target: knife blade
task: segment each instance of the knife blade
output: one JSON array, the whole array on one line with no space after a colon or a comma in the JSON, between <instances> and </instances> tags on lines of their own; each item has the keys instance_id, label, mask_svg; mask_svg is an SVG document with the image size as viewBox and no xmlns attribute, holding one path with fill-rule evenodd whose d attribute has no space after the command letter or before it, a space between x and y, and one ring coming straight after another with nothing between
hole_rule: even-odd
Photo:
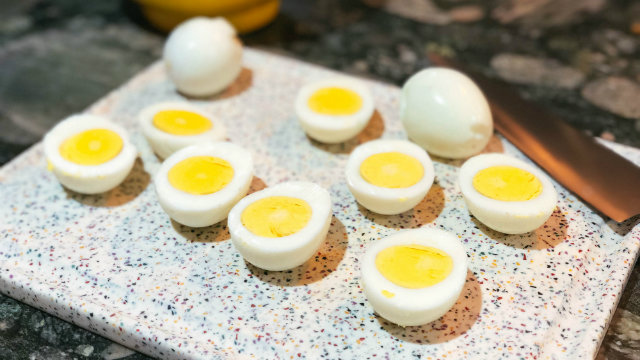
<instances>
[{"instance_id":1,"label":"knife blade","mask_svg":"<svg viewBox=\"0 0 640 360\"><path fill-rule=\"evenodd\" d=\"M640 168L598 142L592 137L573 127L557 116L545 110L541 107L520 97L515 89L502 81L491 79L481 74L466 69L455 61L435 54L428 54L428 58L433 64L458 70L472 78L485 94L492 110L495 128L526 155L544 169L556 180L583 200L615 221L620 222L640 213Z\"/></svg>"}]
</instances>

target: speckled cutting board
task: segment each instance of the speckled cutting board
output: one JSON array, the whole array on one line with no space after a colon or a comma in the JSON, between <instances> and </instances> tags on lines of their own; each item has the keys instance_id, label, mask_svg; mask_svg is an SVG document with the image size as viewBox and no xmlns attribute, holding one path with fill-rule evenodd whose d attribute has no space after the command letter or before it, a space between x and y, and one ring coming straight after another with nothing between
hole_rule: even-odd
<instances>
[{"instance_id":1,"label":"speckled cutting board","mask_svg":"<svg viewBox=\"0 0 640 360\"><path fill-rule=\"evenodd\" d=\"M141 156L124 184L104 195L84 196L65 190L47 170L40 143L0 169L0 289L3 293L142 352L162 358L311 358L354 359L377 358L472 359L527 358L584 359L594 356L637 255L640 242L639 218L622 224L607 221L554 182L559 192L558 208L544 226L529 234L507 236L490 230L470 216L455 181L461 162L434 158L437 180L424 200L414 210L395 216L379 216L359 207L345 185L343 169L350 151L358 144L376 138L407 138L399 121L399 88L369 81L378 109L367 128L355 139L339 145L326 146L308 139L296 122L292 105L298 88L307 81L337 74L328 70L262 52L247 49L240 78L223 94L211 99L191 100L225 121L230 140L249 149L256 165L253 190L288 180L310 180L327 188L332 195L334 216L326 242L311 260L291 272L267 272L247 264L232 246L225 223L197 230L173 223L159 206L151 181L160 164L139 131L135 115L142 108L155 102L182 98L167 79L161 62L153 65L87 111L108 116L129 129ZM403 228L437 227L457 233L466 248L470 265L466 284L456 305L443 318L424 326L403 328L390 324L375 314L362 293L359 260L370 243ZM503 138L494 135L486 151L501 151L528 160ZM639 164L640 150L606 143Z\"/></svg>"}]
</instances>

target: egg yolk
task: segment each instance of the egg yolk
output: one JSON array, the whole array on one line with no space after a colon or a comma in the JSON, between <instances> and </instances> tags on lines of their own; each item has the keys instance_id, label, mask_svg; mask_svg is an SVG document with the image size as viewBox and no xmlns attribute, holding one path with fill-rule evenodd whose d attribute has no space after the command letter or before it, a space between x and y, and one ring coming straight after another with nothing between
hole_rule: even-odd
<instances>
[{"instance_id":1,"label":"egg yolk","mask_svg":"<svg viewBox=\"0 0 640 360\"><path fill-rule=\"evenodd\" d=\"M99 165L115 158L121 151L123 147L123 141L119 135L115 132L107 129L92 129L81 132L70 137L63 142L59 148L60 155L66 160L81 165Z\"/></svg>"},{"instance_id":2,"label":"egg yolk","mask_svg":"<svg viewBox=\"0 0 640 360\"><path fill-rule=\"evenodd\" d=\"M397 152L387 152L373 155L364 160L361 164L360 171L361 176L368 182L374 185L387 188L404 188L412 186L419 182L422 178L424 174L424 169L421 163L416 159L408 155Z\"/></svg>"},{"instance_id":3,"label":"egg yolk","mask_svg":"<svg viewBox=\"0 0 640 360\"><path fill-rule=\"evenodd\" d=\"M326 88L322 88L313 93L308 100L308 105L311 110L319 114L335 116L350 115L357 113L362 106L362 98L355 92L351 90L337 87L328 87Z\"/></svg>"},{"instance_id":4,"label":"egg yolk","mask_svg":"<svg viewBox=\"0 0 640 360\"><path fill-rule=\"evenodd\" d=\"M414 289L429 287L438 283L445 279L451 272L453 268L453 261L451 257L443 251L433 247L412 244L408 245L390 246L380 251L377 255L375 260L375 264L378 270L386 279L399 286Z\"/></svg>"},{"instance_id":5,"label":"egg yolk","mask_svg":"<svg viewBox=\"0 0 640 360\"><path fill-rule=\"evenodd\" d=\"M157 128L169 134L185 136L203 133L211 129L213 125L209 119L199 114L184 110L164 110L155 114L153 118L153 125Z\"/></svg>"},{"instance_id":6,"label":"egg yolk","mask_svg":"<svg viewBox=\"0 0 640 360\"><path fill-rule=\"evenodd\" d=\"M519 168L511 166L492 166L479 171L473 178L472 184L477 191L483 195L492 199L504 201L524 201L533 199L540 195L542 191L542 185L539 179L534 175L529 172Z\"/></svg>"},{"instance_id":7,"label":"egg yolk","mask_svg":"<svg viewBox=\"0 0 640 360\"><path fill-rule=\"evenodd\" d=\"M381 292L384 296L388 298L392 298L395 297L395 293L385 290L381 290L383 291Z\"/></svg>"},{"instance_id":8,"label":"egg yolk","mask_svg":"<svg viewBox=\"0 0 640 360\"><path fill-rule=\"evenodd\" d=\"M172 167L168 173L168 180L173 187L179 190L196 195L203 195L215 193L223 188L230 183L234 175L234 170L230 163L220 158L209 156L194 156L181 161Z\"/></svg>"},{"instance_id":9,"label":"egg yolk","mask_svg":"<svg viewBox=\"0 0 640 360\"><path fill-rule=\"evenodd\" d=\"M258 200L251 204L242 212L241 219L243 225L254 234L260 236L274 238L287 236L296 233L306 226L311 217L312 209L306 201L298 198L283 196L273 196Z\"/></svg>"}]
</instances>

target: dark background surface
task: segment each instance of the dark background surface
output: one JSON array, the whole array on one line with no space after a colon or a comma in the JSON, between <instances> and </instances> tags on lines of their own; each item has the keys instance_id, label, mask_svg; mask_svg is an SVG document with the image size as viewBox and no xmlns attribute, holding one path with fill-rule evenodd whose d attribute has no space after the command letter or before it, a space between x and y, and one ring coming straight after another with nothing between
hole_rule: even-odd
<instances>
[{"instance_id":1,"label":"dark background surface","mask_svg":"<svg viewBox=\"0 0 640 360\"><path fill-rule=\"evenodd\" d=\"M427 52L453 57L486 75L511 82L524 97L541 104L588 134L640 148L640 1L572 0L541 1L531 0L497 0L489 1L433 0L342 0L310 1L284 0L279 17L266 28L242 37L245 44L283 54L356 75L374 78L400 85L412 74L428 65ZM125 1L41 0L1 0L0 5L0 164L4 164L34 143L59 120L86 107L160 57L164 36L148 27L133 4ZM114 344L108 340L6 297L0 295L0 359L118 359L142 359L147 357ZM640 270L636 265L598 358L603 359L640 359Z\"/></svg>"}]
</instances>

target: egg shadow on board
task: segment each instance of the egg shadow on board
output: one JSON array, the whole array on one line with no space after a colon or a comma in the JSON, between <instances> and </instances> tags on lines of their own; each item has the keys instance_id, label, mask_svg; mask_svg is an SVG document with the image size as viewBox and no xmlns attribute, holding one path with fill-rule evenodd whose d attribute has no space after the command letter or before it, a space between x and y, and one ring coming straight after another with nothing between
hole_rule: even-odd
<instances>
[{"instance_id":1,"label":"egg shadow on board","mask_svg":"<svg viewBox=\"0 0 640 360\"><path fill-rule=\"evenodd\" d=\"M336 154L348 154L357 146L366 142L380 138L384 132L385 127L383 118L379 111L375 110L366 127L354 137L343 142L335 144L326 144L313 139L307 136L307 137L313 146L324 151Z\"/></svg>"},{"instance_id":2,"label":"egg shadow on board","mask_svg":"<svg viewBox=\"0 0 640 360\"><path fill-rule=\"evenodd\" d=\"M522 234L505 234L491 229L485 225L472 215L471 219L479 230L491 239L508 246L521 249L529 249L540 250L553 248L564 241L567 235L567 231L568 221L563 213L557 207L546 222L538 228L530 232Z\"/></svg>"},{"instance_id":3,"label":"egg shadow on board","mask_svg":"<svg viewBox=\"0 0 640 360\"><path fill-rule=\"evenodd\" d=\"M504 147L500 138L497 134L494 133L490 138L488 144L478 153L480 154L491 153L504 153Z\"/></svg>"},{"instance_id":4,"label":"egg shadow on board","mask_svg":"<svg viewBox=\"0 0 640 360\"><path fill-rule=\"evenodd\" d=\"M267 188L267 185L261 178L254 176L250 185L247 195L249 195L253 193L264 189Z\"/></svg>"},{"instance_id":5,"label":"egg shadow on board","mask_svg":"<svg viewBox=\"0 0 640 360\"><path fill-rule=\"evenodd\" d=\"M150 182L151 177L149 173L144 169L144 165L141 158L137 157L135 161L132 169L122 183L116 187L106 192L97 194L84 194L78 193L63 186L68 198L89 206L98 207L114 207L126 204L134 199L138 196L146 189Z\"/></svg>"},{"instance_id":6,"label":"egg shadow on board","mask_svg":"<svg viewBox=\"0 0 640 360\"><path fill-rule=\"evenodd\" d=\"M253 81L253 72L250 68L243 67L241 71L234 81L228 86L224 89L217 93L212 95L202 96L195 96L186 94L176 89L179 94L190 100L203 100L212 101L226 99L234 97L239 95L243 93L249 89L252 85Z\"/></svg>"},{"instance_id":7,"label":"egg shadow on board","mask_svg":"<svg viewBox=\"0 0 640 360\"><path fill-rule=\"evenodd\" d=\"M346 229L342 222L334 216L328 232L327 237L320 247L312 257L300 266L289 270L281 271L270 271L259 268L245 261L246 264L252 275L257 277L264 282L279 286L297 286L310 284L319 281L336 270L343 258L347 248L348 240Z\"/></svg>"},{"instance_id":8,"label":"egg shadow on board","mask_svg":"<svg viewBox=\"0 0 640 360\"><path fill-rule=\"evenodd\" d=\"M459 159L450 159L442 157L429 153L432 160L435 161L451 165L457 167L459 167L470 158L477 155L481 154L494 153L504 153L504 147L501 140L499 136L494 133L490 138L487 144L479 153L465 158Z\"/></svg>"},{"instance_id":9,"label":"egg shadow on board","mask_svg":"<svg viewBox=\"0 0 640 360\"><path fill-rule=\"evenodd\" d=\"M376 313L375 315L382 329L391 335L401 340L419 344L437 344L450 341L466 333L476 322L480 315L482 308L482 292L478 281L472 271L468 270L465 284L457 301L450 310L438 319L424 325L403 327L390 322L380 316Z\"/></svg>"},{"instance_id":10,"label":"egg shadow on board","mask_svg":"<svg viewBox=\"0 0 640 360\"><path fill-rule=\"evenodd\" d=\"M210 226L202 227L192 227L181 224L172 219L171 218L171 223L176 232L177 233L188 241L192 242L211 243L224 241L230 239L230 233L229 233L226 219Z\"/></svg>"},{"instance_id":11,"label":"egg shadow on board","mask_svg":"<svg viewBox=\"0 0 640 360\"><path fill-rule=\"evenodd\" d=\"M383 215L371 211L358 204L360 212L368 219L379 225L389 228L402 229L418 228L425 224L433 222L443 211L445 202L445 197L443 188L439 184L434 183L424 198L413 208L405 212L395 215Z\"/></svg>"},{"instance_id":12,"label":"egg shadow on board","mask_svg":"<svg viewBox=\"0 0 640 360\"><path fill-rule=\"evenodd\" d=\"M212 225L204 227L192 227L181 224L172 219L171 218L171 223L176 232L181 236L190 242L195 242L210 243L224 241L230 239L230 235L226 219L222 221ZM253 178L247 194L249 194L263 189L267 187L263 180L254 176Z\"/></svg>"}]
</instances>

